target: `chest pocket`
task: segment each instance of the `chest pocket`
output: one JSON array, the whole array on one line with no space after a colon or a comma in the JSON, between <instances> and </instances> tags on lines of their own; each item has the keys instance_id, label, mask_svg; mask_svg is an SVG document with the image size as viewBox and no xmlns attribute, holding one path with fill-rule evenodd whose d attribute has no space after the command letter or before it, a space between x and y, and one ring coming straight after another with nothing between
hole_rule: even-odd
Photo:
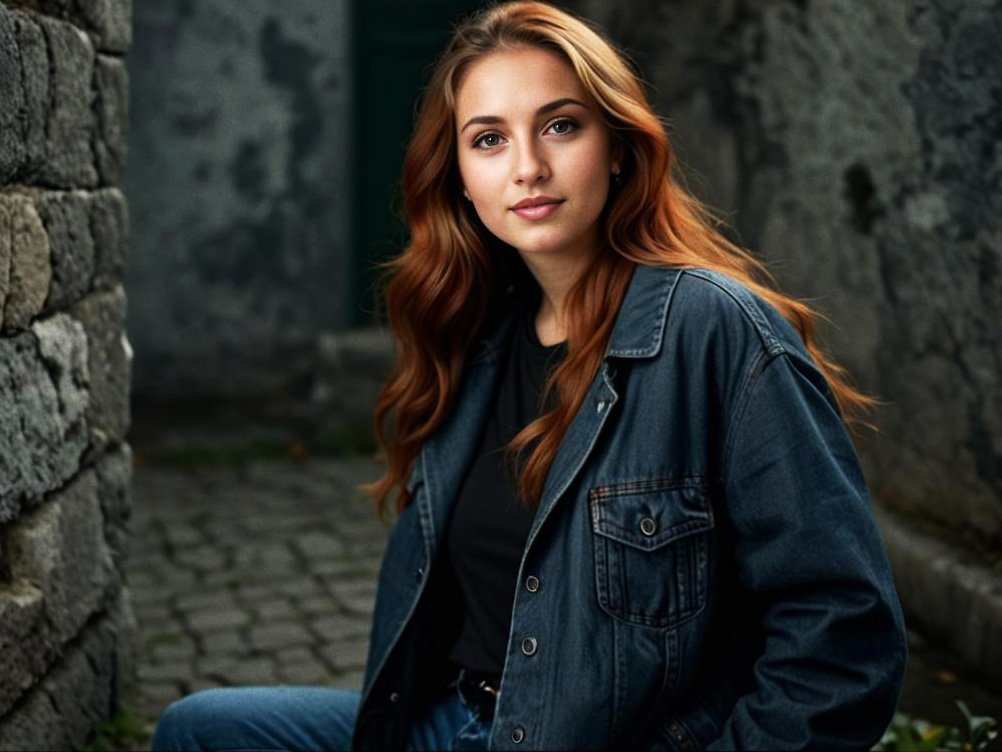
<instances>
[{"instance_id":1,"label":"chest pocket","mask_svg":"<svg viewBox=\"0 0 1002 752\"><path fill-rule=\"evenodd\" d=\"M713 524L711 507L704 486L676 479L659 479L595 487L589 493L594 549L596 588L600 606L611 615L631 623L657 627L673 627L697 614L705 607L708 575L708 546Z\"/></svg>"}]
</instances>

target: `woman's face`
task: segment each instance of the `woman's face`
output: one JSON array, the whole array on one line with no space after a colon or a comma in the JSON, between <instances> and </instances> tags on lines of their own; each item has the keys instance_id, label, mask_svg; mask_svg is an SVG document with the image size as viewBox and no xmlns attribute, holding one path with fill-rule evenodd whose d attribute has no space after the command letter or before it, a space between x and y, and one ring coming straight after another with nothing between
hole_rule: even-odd
<instances>
[{"instance_id":1,"label":"woman's face","mask_svg":"<svg viewBox=\"0 0 1002 752\"><path fill-rule=\"evenodd\" d=\"M467 71L456 94L456 117L458 161L466 198L470 199L483 224L497 237L512 246L530 261L530 256L588 256L596 245L598 218L606 202L612 172L619 170L619 161L610 153L611 133L596 105L566 61L554 52L534 47L524 47L511 51L494 53L474 63ZM552 198L554 204L520 212L514 209L523 199Z\"/></svg>"}]
</instances>

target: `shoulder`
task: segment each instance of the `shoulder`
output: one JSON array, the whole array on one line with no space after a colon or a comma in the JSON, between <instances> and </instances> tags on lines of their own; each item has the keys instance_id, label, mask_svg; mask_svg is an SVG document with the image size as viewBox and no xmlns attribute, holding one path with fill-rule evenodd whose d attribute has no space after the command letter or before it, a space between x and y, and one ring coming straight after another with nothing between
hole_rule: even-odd
<instances>
[{"instance_id":1,"label":"shoulder","mask_svg":"<svg viewBox=\"0 0 1002 752\"><path fill-rule=\"evenodd\" d=\"M667 322L668 326L677 328L688 339L694 338L700 339L711 338L745 350L757 351L770 356L785 354L805 355L803 342L790 323L780 311L743 283L721 272L707 269L690 267L681 270L675 285Z\"/></svg>"}]
</instances>

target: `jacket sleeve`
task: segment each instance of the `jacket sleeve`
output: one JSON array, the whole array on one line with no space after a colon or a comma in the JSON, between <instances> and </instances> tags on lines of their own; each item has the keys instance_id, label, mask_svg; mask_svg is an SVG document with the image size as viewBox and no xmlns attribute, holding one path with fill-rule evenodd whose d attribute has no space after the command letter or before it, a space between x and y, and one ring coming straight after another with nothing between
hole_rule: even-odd
<instances>
[{"instance_id":1,"label":"jacket sleeve","mask_svg":"<svg viewBox=\"0 0 1002 752\"><path fill-rule=\"evenodd\" d=\"M754 663L754 691L739 698L709 749L868 749L879 739L893 716L903 677L907 651L903 620L886 555L869 507L869 498L857 457L823 376L803 354L783 351L757 367L735 409L726 438L724 474L726 508L736 532L735 553L738 580L763 607L764 650Z\"/></svg>"}]
</instances>

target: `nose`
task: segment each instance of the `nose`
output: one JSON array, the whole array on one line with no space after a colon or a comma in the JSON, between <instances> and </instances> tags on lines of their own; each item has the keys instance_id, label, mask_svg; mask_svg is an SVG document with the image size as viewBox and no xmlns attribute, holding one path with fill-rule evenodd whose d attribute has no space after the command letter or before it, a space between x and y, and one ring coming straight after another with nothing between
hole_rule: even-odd
<instances>
[{"instance_id":1,"label":"nose","mask_svg":"<svg viewBox=\"0 0 1002 752\"><path fill-rule=\"evenodd\" d=\"M515 182L520 185L530 185L549 176L549 169L545 157L539 145L530 139L525 141L517 150L517 160L515 168Z\"/></svg>"}]
</instances>

